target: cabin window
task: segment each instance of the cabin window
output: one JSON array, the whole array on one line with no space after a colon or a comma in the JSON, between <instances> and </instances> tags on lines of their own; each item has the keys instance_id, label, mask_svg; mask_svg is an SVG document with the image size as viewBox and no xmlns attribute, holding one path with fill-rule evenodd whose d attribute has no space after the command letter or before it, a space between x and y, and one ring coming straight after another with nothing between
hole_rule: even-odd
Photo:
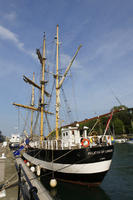
<instances>
[{"instance_id":1,"label":"cabin window","mask_svg":"<svg viewBox=\"0 0 133 200\"><path fill-rule=\"evenodd\" d=\"M72 131L72 135L74 135L74 131Z\"/></svg>"},{"instance_id":2,"label":"cabin window","mask_svg":"<svg viewBox=\"0 0 133 200\"><path fill-rule=\"evenodd\" d=\"M66 132L66 136L68 136L68 132Z\"/></svg>"}]
</instances>

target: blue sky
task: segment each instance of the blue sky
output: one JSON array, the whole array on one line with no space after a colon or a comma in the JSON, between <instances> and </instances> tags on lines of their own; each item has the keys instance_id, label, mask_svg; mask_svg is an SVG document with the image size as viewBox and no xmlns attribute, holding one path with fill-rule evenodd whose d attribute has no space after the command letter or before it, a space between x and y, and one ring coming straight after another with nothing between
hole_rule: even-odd
<instances>
[{"instance_id":1,"label":"blue sky","mask_svg":"<svg viewBox=\"0 0 133 200\"><path fill-rule=\"evenodd\" d=\"M12 102L27 104L31 88L23 82L22 77L23 74L31 78L34 70L37 77L39 74L40 65L36 58L35 53L36 48L40 48L42 45L43 32L46 32L47 46L53 49L51 45L56 32L56 25L59 24L60 49L61 63L64 68L69 63L77 48L81 44L83 45L72 67L71 71L74 83L74 92L69 93L69 88L72 88L71 78L68 77L64 83L64 87L67 92L67 96L72 108L74 120L80 120L108 112L114 106L119 105L115 96L125 105L129 107L133 107L132 98L133 100L133 80L132 82L133 69L133 0L74 0L18 0L1 0L0 3L0 95L0 129L5 135L9 135L14 132L14 128L18 126L18 110L12 106ZM50 49L48 52L50 58L53 56ZM48 62L53 65L52 61ZM73 100L71 95L74 94Z\"/></svg>"}]
</instances>

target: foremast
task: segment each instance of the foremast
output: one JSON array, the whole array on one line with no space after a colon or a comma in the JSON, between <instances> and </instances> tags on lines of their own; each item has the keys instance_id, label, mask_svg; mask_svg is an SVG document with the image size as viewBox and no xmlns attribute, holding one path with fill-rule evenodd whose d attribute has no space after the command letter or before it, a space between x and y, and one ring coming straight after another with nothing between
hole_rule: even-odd
<instances>
[{"instance_id":1,"label":"foremast","mask_svg":"<svg viewBox=\"0 0 133 200\"><path fill-rule=\"evenodd\" d=\"M31 123L30 132L31 140L33 137L33 112L35 111L31 110ZM33 108L34 104L34 86L32 86L32 98L31 105ZM33 82L35 82L35 74L33 71Z\"/></svg>"},{"instance_id":2,"label":"foremast","mask_svg":"<svg viewBox=\"0 0 133 200\"><path fill-rule=\"evenodd\" d=\"M38 48L36 52L37 54L39 59L42 66L42 75L40 83L40 86L35 83L34 80L34 74L33 77L33 81L28 78L25 76L23 76L23 78L25 82L30 84L39 89L40 91L41 89L41 100L40 104L38 108L34 107L33 98L33 93L34 93L32 89L32 102L31 106L24 105L15 103L12 104L18 107L20 107L32 110L32 112L35 111L40 111L41 113L40 130L40 142L41 144L44 138L43 131L44 130L43 123L44 117L44 113L49 114L54 114L50 112L44 110L45 103L44 102L44 94L46 94L46 96L50 97L50 94L49 93L45 91L45 83L47 83L47 81L45 81L45 65L46 59L45 55L46 49L45 51L46 46L45 41L46 41L45 39L45 35L44 33L43 46L43 51L41 56L41 54ZM33 120L33 116L31 114L31 128L32 126ZM32 137L32 130L30 130L31 134Z\"/></svg>"}]
</instances>

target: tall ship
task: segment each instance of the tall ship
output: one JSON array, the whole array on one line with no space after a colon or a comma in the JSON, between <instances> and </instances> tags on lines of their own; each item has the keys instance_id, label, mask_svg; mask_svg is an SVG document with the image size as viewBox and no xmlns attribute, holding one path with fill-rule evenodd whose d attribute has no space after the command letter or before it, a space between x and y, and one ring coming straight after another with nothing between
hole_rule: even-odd
<instances>
[{"instance_id":1,"label":"tall ship","mask_svg":"<svg viewBox=\"0 0 133 200\"><path fill-rule=\"evenodd\" d=\"M59 124L61 120L60 117L60 108L61 104L60 99L60 91L64 82L73 63L81 47L81 44L78 48L70 63L61 77L59 71L59 31L59 27L57 24L56 43L56 71L53 77L55 80L56 85L55 88L55 103L56 107L55 112L55 129L50 133L46 136L44 133L44 121L48 121L47 120L48 115L52 115L54 113L49 112L48 107L45 100L47 96L49 99L51 96L46 90L46 85L49 84L46 79L46 72L47 74L46 65L47 60L46 57L46 40L44 35L43 42L43 47L42 54L38 48L36 52L38 56L39 60L41 64L41 78L40 85L35 83L34 78L31 80L24 75L24 80L40 91L40 99L39 106L35 108L33 101L30 106L14 103L13 105L31 110L32 112L32 120L33 118L33 112L38 111L40 114L40 129L39 140L33 141L33 132L31 131L30 139L30 143L26 146L26 150L23 154L24 159L28 161L33 165L37 166L44 170L46 175L50 177L54 177L58 180L64 181L77 184L86 185L99 185L110 168L111 163L114 150L111 133L109 133L109 127L112 116L114 112L113 111L104 115L78 122L76 122L61 126ZM95 131L95 128L99 122L101 117L105 117L107 120L104 131L103 132L99 131L100 132ZM91 127L85 126L86 122L90 122L95 119L95 123Z\"/></svg>"}]
</instances>

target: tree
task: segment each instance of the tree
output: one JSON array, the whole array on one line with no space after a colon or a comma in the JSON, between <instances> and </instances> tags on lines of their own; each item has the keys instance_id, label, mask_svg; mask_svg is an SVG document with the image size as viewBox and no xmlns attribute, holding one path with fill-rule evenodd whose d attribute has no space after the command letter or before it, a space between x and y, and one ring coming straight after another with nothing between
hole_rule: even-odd
<instances>
[{"instance_id":1,"label":"tree","mask_svg":"<svg viewBox=\"0 0 133 200\"><path fill-rule=\"evenodd\" d=\"M2 142L6 139L5 138L2 134L2 131L0 129L0 142Z\"/></svg>"},{"instance_id":2,"label":"tree","mask_svg":"<svg viewBox=\"0 0 133 200\"><path fill-rule=\"evenodd\" d=\"M113 123L114 123L114 128L116 136L117 135L123 134L125 132L124 123L121 121L123 120L121 120L117 118L116 118Z\"/></svg>"}]
</instances>

